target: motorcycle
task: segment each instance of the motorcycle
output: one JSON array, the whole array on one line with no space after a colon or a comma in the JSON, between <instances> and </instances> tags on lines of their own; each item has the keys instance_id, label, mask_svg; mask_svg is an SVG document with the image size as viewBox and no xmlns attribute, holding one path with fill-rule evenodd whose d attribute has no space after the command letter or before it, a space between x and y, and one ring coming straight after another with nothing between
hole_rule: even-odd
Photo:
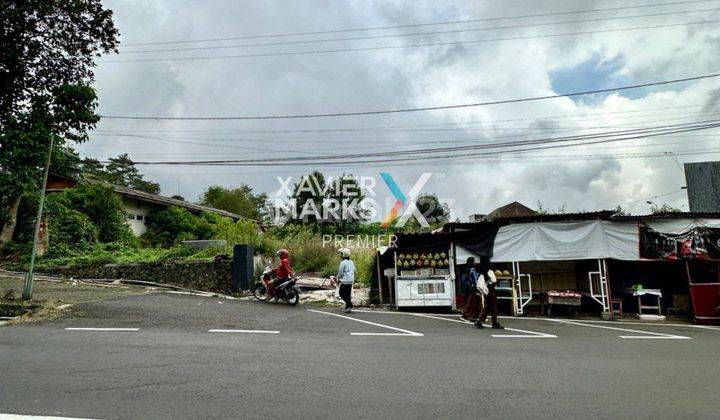
<instances>
[{"instance_id":1,"label":"motorcycle","mask_svg":"<svg viewBox=\"0 0 720 420\"><path fill-rule=\"evenodd\" d=\"M268 292L271 286L270 284L275 278L272 267L267 266L263 273L261 280L254 285L252 292L254 297L259 301L268 301L272 300L277 301L281 299L293 306L297 305L299 302L300 288L296 284L297 278L293 277L279 284L274 287L272 297Z\"/></svg>"}]
</instances>

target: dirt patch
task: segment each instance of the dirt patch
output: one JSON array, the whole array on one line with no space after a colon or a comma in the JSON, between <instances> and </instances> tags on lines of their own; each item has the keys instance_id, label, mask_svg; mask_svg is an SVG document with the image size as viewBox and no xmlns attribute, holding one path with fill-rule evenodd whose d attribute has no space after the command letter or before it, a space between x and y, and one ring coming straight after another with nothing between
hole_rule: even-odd
<instances>
[{"instance_id":1,"label":"dirt patch","mask_svg":"<svg viewBox=\"0 0 720 420\"><path fill-rule=\"evenodd\" d=\"M80 281L73 281L44 276L35 279L33 291L33 299L28 302L20 301L25 280L23 275L15 273L0 272L0 317L10 318L4 320L12 323L32 321L57 317L65 310L78 303L92 302L155 292L156 288L136 286L108 284L92 284Z\"/></svg>"},{"instance_id":2,"label":"dirt patch","mask_svg":"<svg viewBox=\"0 0 720 420\"><path fill-rule=\"evenodd\" d=\"M337 289L331 289L329 290L304 290L300 295L300 301L303 303L308 303L331 306L340 306L345 304L340 297ZM353 304L356 306L367 306L369 303L369 288L353 288Z\"/></svg>"}]
</instances>

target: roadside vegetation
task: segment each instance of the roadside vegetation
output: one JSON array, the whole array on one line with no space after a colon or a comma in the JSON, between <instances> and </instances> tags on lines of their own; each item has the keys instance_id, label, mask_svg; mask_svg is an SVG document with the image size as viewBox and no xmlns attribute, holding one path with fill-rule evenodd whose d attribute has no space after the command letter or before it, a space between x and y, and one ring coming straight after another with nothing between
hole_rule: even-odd
<instances>
[{"instance_id":1,"label":"roadside vegetation","mask_svg":"<svg viewBox=\"0 0 720 420\"><path fill-rule=\"evenodd\" d=\"M127 153L111 159L107 163L89 158L82 159L69 145L64 145L52 161L51 172L78 181L75 187L47 194L45 203L43 239L35 266L40 270L50 271L54 267L84 268L112 264L175 262L200 260L211 261L217 258L229 259L234 244L250 244L256 255L272 260L279 248L289 249L295 272L327 276L335 274L340 261L335 242L323 243L323 235L377 236L396 233L375 222L350 218L320 220L313 216L291 219L281 226L274 226L272 209L267 194L254 192L250 186L241 184L234 188L212 185L200 196L198 203L236 214L244 218L238 221L209 212L196 215L183 208L172 207L154 210L144 218L147 231L140 237L135 237L128 226L122 201L110 185L119 185L156 194L160 193L160 184L145 179ZM21 271L28 269L38 205L38 188L28 188L17 201L15 224L10 226L5 222L4 240L0 242L0 267ZM340 184L327 180L323 174L316 171L299 179L288 198L303 203L310 201L319 205L326 199L362 199L364 192L351 175L339 178ZM372 274L374 249L354 247L352 256L357 268L357 282L368 284ZM433 195L424 195L417 202L422 213L438 219L431 229L447 220L448 208ZM187 240L225 240L226 247L199 250L181 243ZM423 229L412 218L402 231L418 231ZM368 211L354 203L357 215ZM300 185L316 186L309 189Z\"/></svg>"},{"instance_id":2,"label":"roadside vegetation","mask_svg":"<svg viewBox=\"0 0 720 420\"><path fill-rule=\"evenodd\" d=\"M281 227L272 227L263 232L257 222L250 220L237 221L212 213L206 213L196 216L184 209L175 207L152 212L147 218L148 231L140 237L134 237L126 223L121 201L110 187L89 183L82 183L75 188L47 195L45 208L47 247L35 263L39 270L57 267L83 268L108 264L149 263L198 260L211 261L218 256L231 255L233 244L242 243L252 245L255 254L272 260L278 248L290 249L294 268L297 272L309 272L327 276L335 274L340 260L333 246L323 246L321 235L331 230L321 231L302 224L291 224ZM18 214L18 223L13 242L6 244L2 251L2 266L12 270L25 270L29 262L38 196L28 194L22 200ZM352 257L358 268L358 280L366 284L371 276L373 249L355 249ZM211 239L225 240L227 247L198 250L182 244L182 240ZM377 229L368 225L365 229L370 232Z\"/></svg>"}]
</instances>

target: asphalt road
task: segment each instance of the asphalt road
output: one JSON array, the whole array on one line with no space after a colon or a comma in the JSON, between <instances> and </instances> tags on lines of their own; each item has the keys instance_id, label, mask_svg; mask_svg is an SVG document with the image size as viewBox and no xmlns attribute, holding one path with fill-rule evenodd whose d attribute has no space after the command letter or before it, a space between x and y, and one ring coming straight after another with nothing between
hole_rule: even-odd
<instances>
[{"instance_id":1,"label":"asphalt road","mask_svg":"<svg viewBox=\"0 0 720 420\"><path fill-rule=\"evenodd\" d=\"M589 417L594 418L717 418L719 414L720 329L703 329L687 325L669 326L581 322L572 324L543 319L502 319L510 331L478 330L453 316L358 312L345 319L339 310L169 294L164 293L129 297L77 306L67 317L45 323L0 327L0 413L96 418L521 418ZM124 328L133 330L94 330L98 328ZM244 330L232 332L212 332L208 330Z\"/></svg>"}]
</instances>

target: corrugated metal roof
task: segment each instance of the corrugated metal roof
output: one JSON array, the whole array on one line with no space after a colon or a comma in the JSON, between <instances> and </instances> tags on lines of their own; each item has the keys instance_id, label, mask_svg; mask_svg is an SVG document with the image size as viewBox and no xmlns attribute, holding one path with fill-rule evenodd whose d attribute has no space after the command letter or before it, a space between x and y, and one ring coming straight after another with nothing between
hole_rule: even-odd
<instances>
[{"instance_id":1,"label":"corrugated metal roof","mask_svg":"<svg viewBox=\"0 0 720 420\"><path fill-rule=\"evenodd\" d=\"M97 180L85 178L85 182L103 185L111 188L117 193L122 196L145 202L169 207L172 206L184 208L192 212L208 212L218 214L236 220L244 219L245 220L251 220L247 218L228 211L200 205L168 197L158 195L134 189L128 187L120 186Z\"/></svg>"},{"instance_id":2,"label":"corrugated metal roof","mask_svg":"<svg viewBox=\"0 0 720 420\"><path fill-rule=\"evenodd\" d=\"M620 221L625 220L636 220L634 221L653 219L683 219L720 218L720 212L665 212L661 213L642 215L620 215L614 216L609 220L616 220Z\"/></svg>"},{"instance_id":3,"label":"corrugated metal roof","mask_svg":"<svg viewBox=\"0 0 720 420\"><path fill-rule=\"evenodd\" d=\"M454 222L448 223L443 226L443 231L447 232L451 229L472 229L483 225L494 224L505 224L520 223L543 222L576 221L600 219L605 220L610 218L617 213L611 210L603 210L601 211L576 213L558 214L538 214L530 216L511 217L499 218L487 221L471 222Z\"/></svg>"}]
</instances>

